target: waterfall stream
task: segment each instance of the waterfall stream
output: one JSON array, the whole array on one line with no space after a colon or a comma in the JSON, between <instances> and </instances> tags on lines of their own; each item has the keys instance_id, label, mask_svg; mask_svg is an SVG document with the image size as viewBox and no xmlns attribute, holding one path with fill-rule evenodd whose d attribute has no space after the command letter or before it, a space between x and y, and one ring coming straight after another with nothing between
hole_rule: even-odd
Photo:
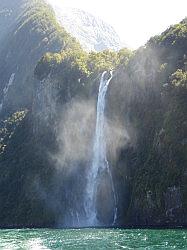
<instances>
[{"instance_id":1,"label":"waterfall stream","mask_svg":"<svg viewBox=\"0 0 187 250\"><path fill-rule=\"evenodd\" d=\"M85 203L85 208L88 226L101 226L104 224L100 221L97 206L99 191L100 190L101 194L105 188L103 183L107 182L107 187L111 190L110 201L111 199L112 214L110 217L112 216L112 223L110 224L114 225L116 220L117 214L117 203L113 181L113 180L109 165L107 158L106 147L105 124L105 98L109 84L112 79L113 75L112 70L110 73L110 78L106 79L106 73L108 72L104 71L101 77L97 105L97 114L95 134L93 146L93 156L92 160L91 165L88 171L86 192ZM105 182L103 180L103 174L105 177ZM103 187L99 188L99 185ZM101 203L104 201L100 201Z\"/></svg>"},{"instance_id":2,"label":"waterfall stream","mask_svg":"<svg viewBox=\"0 0 187 250\"><path fill-rule=\"evenodd\" d=\"M0 105L0 113L3 107L4 101L6 100L8 93L9 90L15 79L15 73L12 73L7 84L5 86L3 90L3 95Z\"/></svg>"}]
</instances>

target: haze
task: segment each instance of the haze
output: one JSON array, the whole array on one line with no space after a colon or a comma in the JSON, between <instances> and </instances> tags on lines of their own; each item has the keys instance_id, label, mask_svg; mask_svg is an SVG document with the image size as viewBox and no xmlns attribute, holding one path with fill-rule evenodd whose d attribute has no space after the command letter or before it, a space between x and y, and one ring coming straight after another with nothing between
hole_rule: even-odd
<instances>
[{"instance_id":1,"label":"haze","mask_svg":"<svg viewBox=\"0 0 187 250\"><path fill-rule=\"evenodd\" d=\"M186 11L187 9L187 0L159 0L155 1L145 0L118 0L114 1L102 0L96 0L92 1L84 0L47 0L53 4L58 4L63 5L69 7L73 7L85 10L101 18L113 26L121 38L122 41L130 47L135 49L145 44L148 39L152 36L159 34L172 24L179 22L187 15Z\"/></svg>"}]
</instances>

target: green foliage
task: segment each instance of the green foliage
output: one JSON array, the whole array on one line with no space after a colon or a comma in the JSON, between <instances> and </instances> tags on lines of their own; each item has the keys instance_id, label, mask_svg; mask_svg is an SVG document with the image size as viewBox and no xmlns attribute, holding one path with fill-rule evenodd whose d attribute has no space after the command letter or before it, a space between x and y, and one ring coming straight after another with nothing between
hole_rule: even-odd
<instances>
[{"instance_id":1,"label":"green foliage","mask_svg":"<svg viewBox=\"0 0 187 250\"><path fill-rule=\"evenodd\" d=\"M119 63L118 55L116 52L108 50L104 50L104 51L98 53L96 52L92 52L89 54L88 63L88 67L92 73L95 72L100 72L102 71L114 69Z\"/></svg>"},{"instance_id":2,"label":"green foliage","mask_svg":"<svg viewBox=\"0 0 187 250\"><path fill-rule=\"evenodd\" d=\"M18 27L15 33L19 32L22 28L29 26L32 31L34 31L39 34L47 35L47 34L50 29L50 42L57 40L59 44L60 43L64 44L64 47L71 48L78 46L80 47L79 43L66 32L57 21L55 15L55 14L50 5L46 4L44 1L40 0L31 0L31 2L25 4L25 10L24 14L21 15Z\"/></svg>"},{"instance_id":3,"label":"green foliage","mask_svg":"<svg viewBox=\"0 0 187 250\"><path fill-rule=\"evenodd\" d=\"M165 31L160 35L153 37L149 40L148 44L154 44L174 46L176 43L181 42L187 37L187 21L185 18L183 21L177 24L171 26Z\"/></svg>"},{"instance_id":4,"label":"green foliage","mask_svg":"<svg viewBox=\"0 0 187 250\"><path fill-rule=\"evenodd\" d=\"M180 88L178 87L182 88L187 89L187 72L182 70L183 69L179 69L174 73L173 73L170 79L171 79L171 82L172 86L176 87Z\"/></svg>"},{"instance_id":5,"label":"green foliage","mask_svg":"<svg viewBox=\"0 0 187 250\"><path fill-rule=\"evenodd\" d=\"M171 26L169 29L164 32L160 38L160 42L167 41L167 40L173 43L171 44L174 45L178 39L185 38L187 35L187 26L185 22L181 22L181 23Z\"/></svg>"},{"instance_id":6,"label":"green foliage","mask_svg":"<svg viewBox=\"0 0 187 250\"><path fill-rule=\"evenodd\" d=\"M126 66L129 61L129 60L134 54L134 52L127 48L122 48L124 49L119 50L118 55L119 60L119 64L122 65Z\"/></svg>"},{"instance_id":7,"label":"green foliage","mask_svg":"<svg viewBox=\"0 0 187 250\"><path fill-rule=\"evenodd\" d=\"M38 79L41 80L48 76L51 72L52 68L53 68L57 65L62 61L60 54L56 53L50 53L48 52L41 58L37 65L35 69L35 75L37 75Z\"/></svg>"},{"instance_id":8,"label":"green foliage","mask_svg":"<svg viewBox=\"0 0 187 250\"><path fill-rule=\"evenodd\" d=\"M101 52L93 52L87 53L77 46L77 48L73 47L73 48L64 49L59 53L46 53L40 60L37 65L35 69L35 74L37 78L41 80L48 76L51 73L57 74L57 70L63 72L65 67L69 72L73 73L73 71L77 72L77 77L81 78L82 77L88 77L93 74L97 74L106 70L114 69L120 65L125 66L132 55L131 51L125 48L120 50L118 53L110 50L105 50Z\"/></svg>"},{"instance_id":9,"label":"green foliage","mask_svg":"<svg viewBox=\"0 0 187 250\"><path fill-rule=\"evenodd\" d=\"M76 70L79 72L78 76L87 76L91 73L90 72L87 65L88 55L87 53L80 49L75 50L69 49L61 52L61 60L62 68L64 64L69 66L70 68L70 70Z\"/></svg>"},{"instance_id":10,"label":"green foliage","mask_svg":"<svg viewBox=\"0 0 187 250\"><path fill-rule=\"evenodd\" d=\"M7 144L11 138L14 134L17 128L21 122L25 117L28 111L29 110L24 110L22 111L18 111L14 113L9 117L5 120L1 121L0 126L0 153L1 155L4 151L7 145Z\"/></svg>"}]
</instances>

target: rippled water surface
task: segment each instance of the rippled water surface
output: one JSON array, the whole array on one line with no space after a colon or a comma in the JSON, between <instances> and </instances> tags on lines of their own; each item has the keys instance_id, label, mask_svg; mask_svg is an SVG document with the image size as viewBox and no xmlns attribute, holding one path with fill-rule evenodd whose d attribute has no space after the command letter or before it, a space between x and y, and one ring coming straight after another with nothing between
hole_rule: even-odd
<instances>
[{"instance_id":1,"label":"rippled water surface","mask_svg":"<svg viewBox=\"0 0 187 250\"><path fill-rule=\"evenodd\" d=\"M64 230L35 229L32 230L28 229L23 230L0 230L0 249L10 250L25 249L31 250L50 249L150 249L148 250L155 249L187 249L187 230L140 230L132 229L134 230L111 229L86 229Z\"/></svg>"}]
</instances>

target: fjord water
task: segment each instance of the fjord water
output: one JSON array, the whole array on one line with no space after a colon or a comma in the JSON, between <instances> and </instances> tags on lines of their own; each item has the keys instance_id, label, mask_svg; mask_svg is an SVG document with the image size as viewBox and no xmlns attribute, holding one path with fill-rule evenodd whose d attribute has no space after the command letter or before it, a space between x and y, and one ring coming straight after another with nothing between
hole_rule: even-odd
<instances>
[{"instance_id":1,"label":"fjord water","mask_svg":"<svg viewBox=\"0 0 187 250\"><path fill-rule=\"evenodd\" d=\"M63 230L37 229L30 230L29 228L24 230L0 230L0 249L5 250L37 250L70 249L77 249L79 250L86 249L145 249L154 250L187 249L187 231L183 230L153 230L145 229L147 230L135 229L131 230L113 229L76 229L72 230L68 229Z\"/></svg>"},{"instance_id":2,"label":"fjord water","mask_svg":"<svg viewBox=\"0 0 187 250\"><path fill-rule=\"evenodd\" d=\"M117 215L117 210L116 197L115 193L113 180L109 165L107 158L106 147L105 124L105 106L107 89L110 82L113 76L111 70L109 80L106 76L108 72L104 71L101 77L98 96L97 105L97 112L95 133L93 147L93 157L91 165L88 170L87 179L87 183L85 200L86 222L86 226L99 226L114 225ZM107 213L105 208L106 215L106 219L102 223L102 219L100 215L97 207L97 203L101 204L102 198L99 197L100 193L104 194L106 189L110 191L106 194L110 197L107 201L107 206L110 207L110 211Z\"/></svg>"}]
</instances>

